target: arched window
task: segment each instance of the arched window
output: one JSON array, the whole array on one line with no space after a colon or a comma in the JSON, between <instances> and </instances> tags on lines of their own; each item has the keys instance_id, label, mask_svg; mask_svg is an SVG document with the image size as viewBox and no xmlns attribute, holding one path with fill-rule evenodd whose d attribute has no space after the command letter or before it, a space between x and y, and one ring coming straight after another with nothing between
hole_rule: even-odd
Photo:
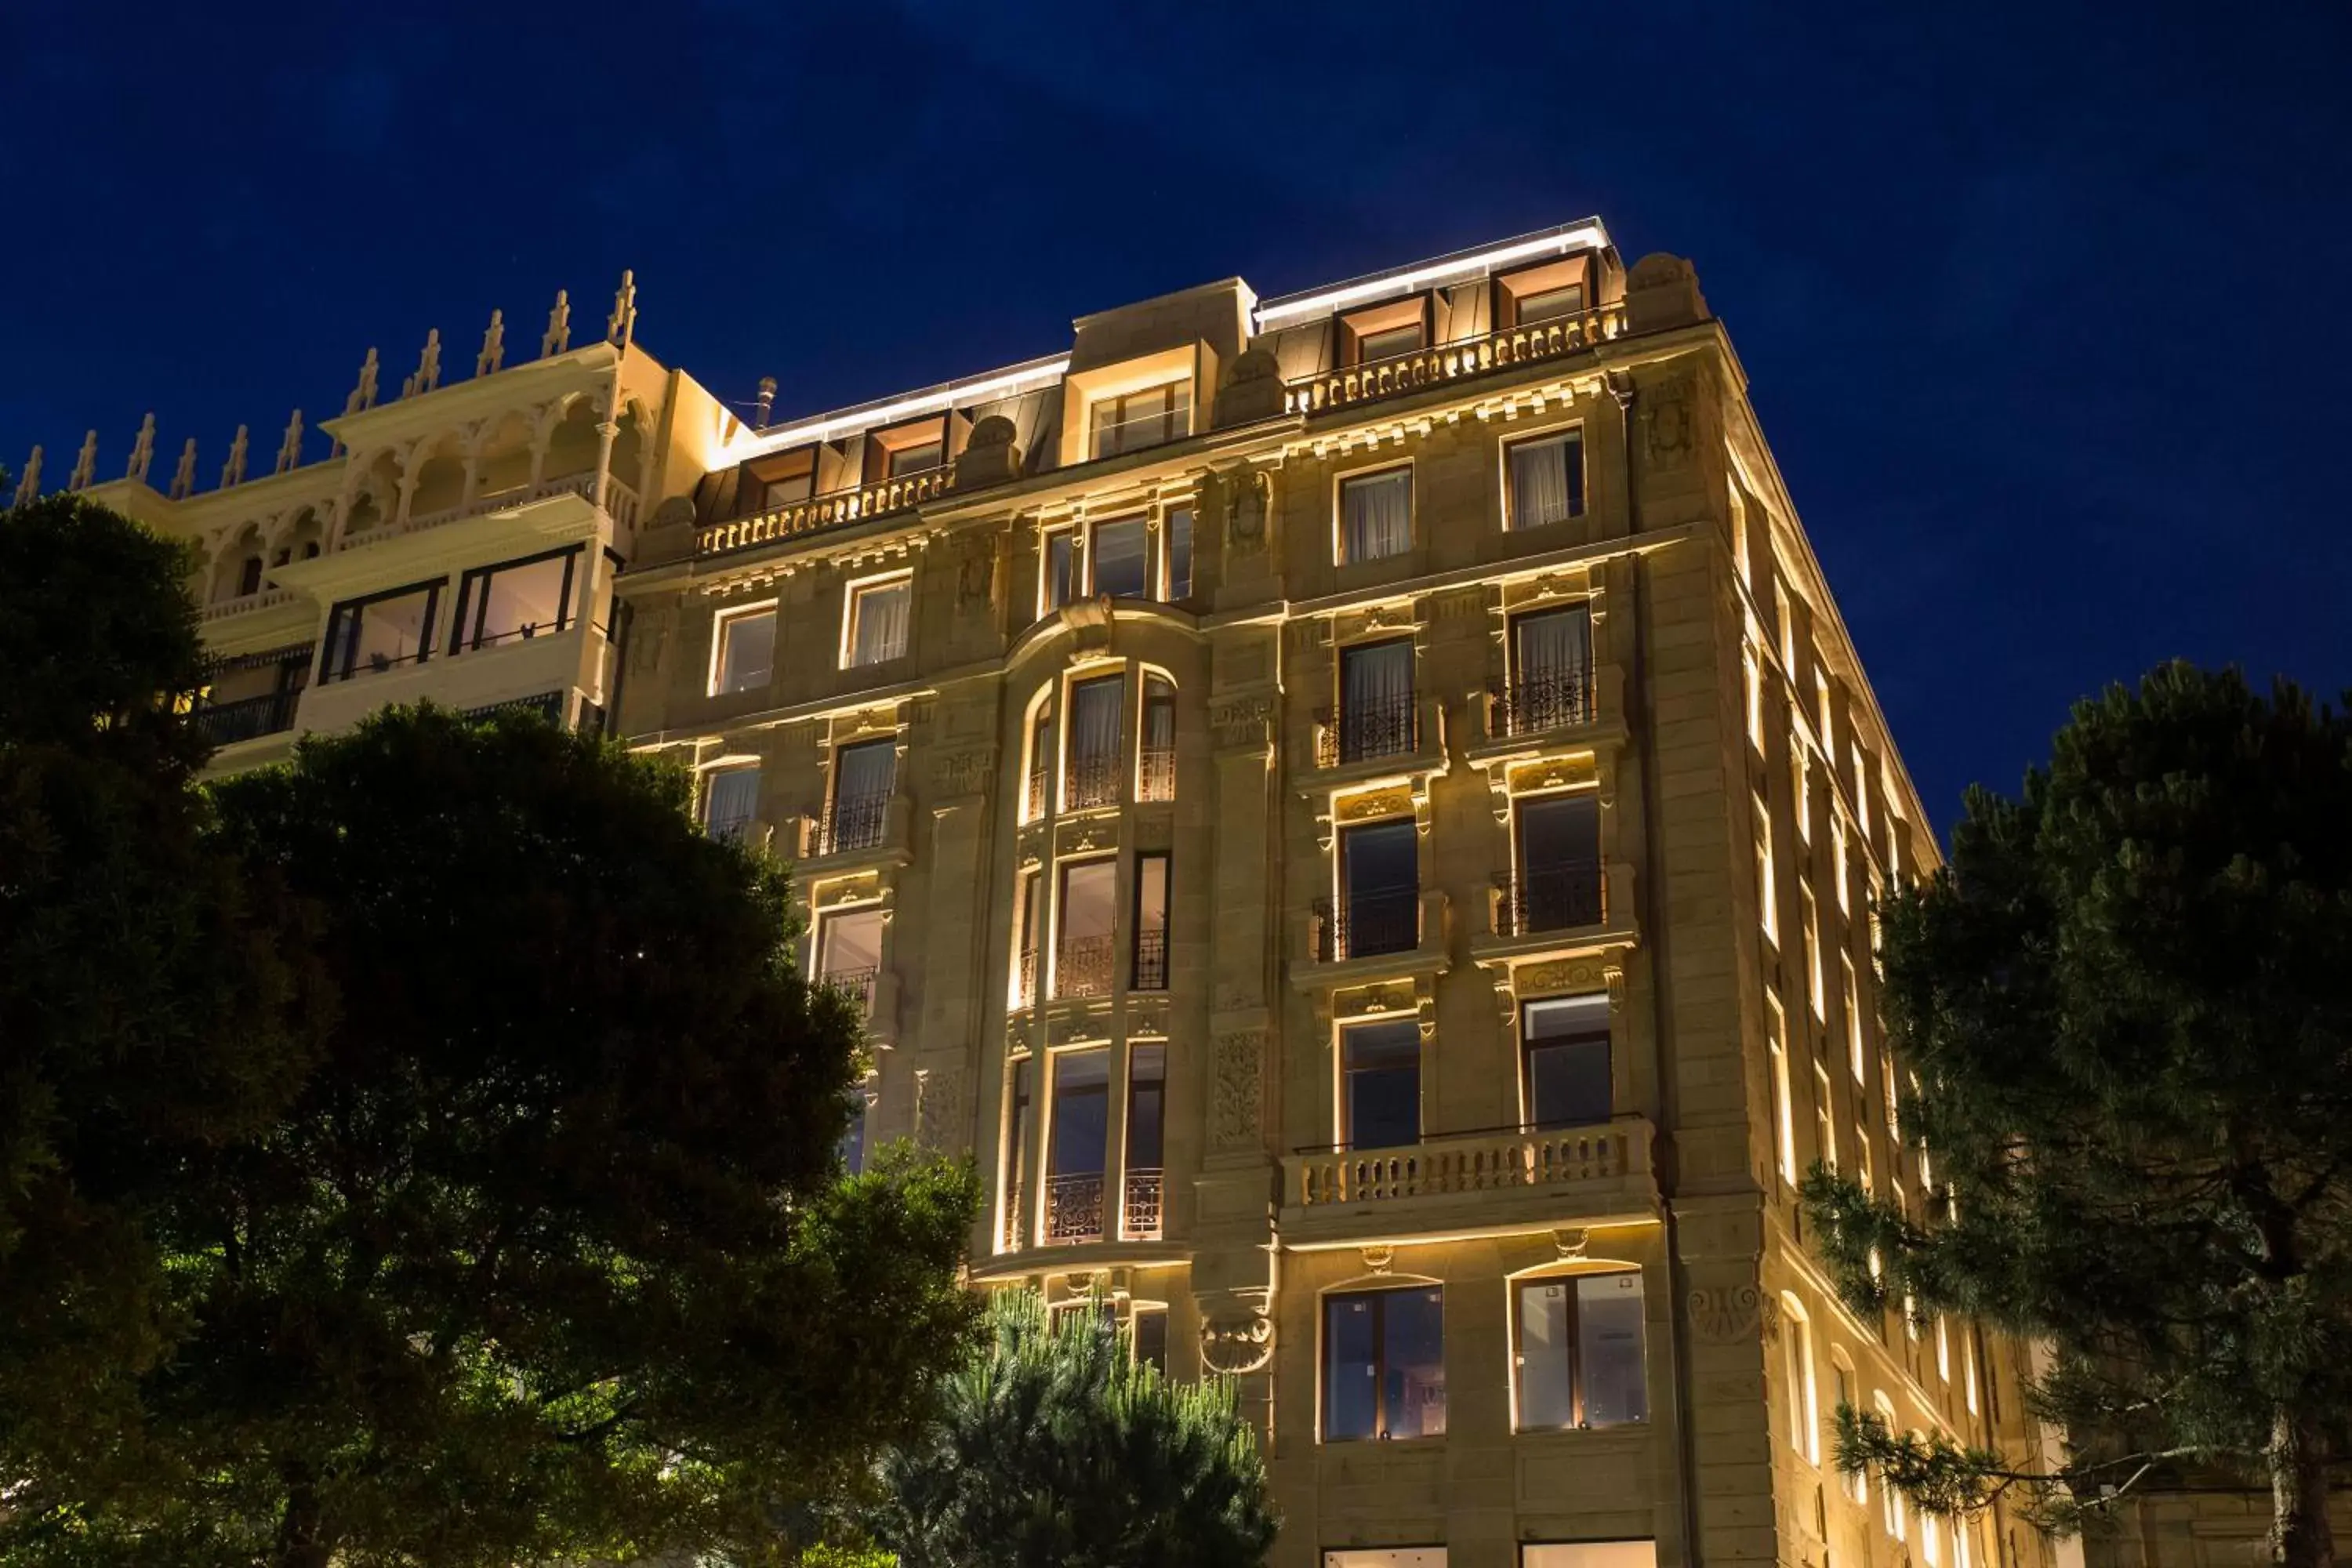
<instances>
[{"instance_id":1,"label":"arched window","mask_svg":"<svg viewBox=\"0 0 2352 1568\"><path fill-rule=\"evenodd\" d=\"M257 553L246 558L241 566L236 596L243 597L257 594L261 590L264 567L263 558Z\"/></svg>"}]
</instances>

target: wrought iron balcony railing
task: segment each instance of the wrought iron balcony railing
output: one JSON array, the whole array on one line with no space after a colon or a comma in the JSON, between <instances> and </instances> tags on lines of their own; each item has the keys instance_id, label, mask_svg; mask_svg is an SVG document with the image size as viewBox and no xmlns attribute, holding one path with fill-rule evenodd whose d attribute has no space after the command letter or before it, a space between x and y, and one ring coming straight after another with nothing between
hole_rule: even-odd
<instances>
[{"instance_id":1,"label":"wrought iron balcony railing","mask_svg":"<svg viewBox=\"0 0 2352 1568\"><path fill-rule=\"evenodd\" d=\"M883 841L891 791L878 791L835 799L832 811L820 828L814 854L820 857L860 851L877 847Z\"/></svg>"},{"instance_id":2,"label":"wrought iron balcony railing","mask_svg":"<svg viewBox=\"0 0 2352 1568\"><path fill-rule=\"evenodd\" d=\"M1407 693L1390 698L1320 708L1316 711L1318 765L1326 768L1368 760L1410 754L1418 749L1417 710L1414 694Z\"/></svg>"},{"instance_id":3,"label":"wrought iron balcony railing","mask_svg":"<svg viewBox=\"0 0 2352 1568\"><path fill-rule=\"evenodd\" d=\"M1050 1244L1102 1240L1106 1182L1102 1173L1055 1175L1047 1177L1045 1240Z\"/></svg>"},{"instance_id":4,"label":"wrought iron balcony railing","mask_svg":"<svg viewBox=\"0 0 2352 1568\"><path fill-rule=\"evenodd\" d=\"M1043 818L1046 813L1050 782L1050 774L1045 767L1039 767L1033 770L1028 776L1023 815L1023 821L1035 821Z\"/></svg>"},{"instance_id":5,"label":"wrought iron balcony railing","mask_svg":"<svg viewBox=\"0 0 2352 1568\"><path fill-rule=\"evenodd\" d=\"M1168 948L1166 929L1139 930L1135 938L1134 970L1131 984L1132 989L1142 991L1165 990L1168 985Z\"/></svg>"},{"instance_id":6,"label":"wrought iron balcony railing","mask_svg":"<svg viewBox=\"0 0 2352 1568\"><path fill-rule=\"evenodd\" d=\"M1581 666L1534 674L1507 683L1495 682L1489 688L1489 734L1495 738L1514 737L1590 722L1593 713L1592 695L1587 670Z\"/></svg>"},{"instance_id":7,"label":"wrought iron balcony railing","mask_svg":"<svg viewBox=\"0 0 2352 1568\"><path fill-rule=\"evenodd\" d=\"M1126 1173L1121 1237L1133 1240L1156 1240L1162 1235L1164 1187L1163 1172L1157 1168L1131 1168Z\"/></svg>"},{"instance_id":8,"label":"wrought iron balcony railing","mask_svg":"<svg viewBox=\"0 0 2352 1568\"><path fill-rule=\"evenodd\" d=\"M1175 753L1171 747L1146 747L1139 754L1138 799L1146 803L1173 800L1175 781Z\"/></svg>"},{"instance_id":9,"label":"wrought iron balcony railing","mask_svg":"<svg viewBox=\"0 0 2352 1568\"><path fill-rule=\"evenodd\" d=\"M222 703L199 706L190 715L191 721L215 748L291 729L295 707L300 696L299 690L287 690Z\"/></svg>"},{"instance_id":10,"label":"wrought iron balcony railing","mask_svg":"<svg viewBox=\"0 0 2352 1568\"><path fill-rule=\"evenodd\" d=\"M1018 956L1015 984L1016 997L1015 1005L1024 1007L1034 1005L1038 998L1037 952L1033 948L1022 952Z\"/></svg>"},{"instance_id":11,"label":"wrought iron balcony railing","mask_svg":"<svg viewBox=\"0 0 2352 1568\"><path fill-rule=\"evenodd\" d=\"M1112 988L1116 938L1110 935L1065 939L1055 951L1055 992L1056 998L1087 997L1108 994Z\"/></svg>"},{"instance_id":12,"label":"wrought iron balcony railing","mask_svg":"<svg viewBox=\"0 0 2352 1568\"><path fill-rule=\"evenodd\" d=\"M1412 951L1419 945L1421 935L1421 896L1417 888L1353 893L1337 901L1320 896L1314 900L1315 955L1318 962L1334 962Z\"/></svg>"},{"instance_id":13,"label":"wrought iron balcony railing","mask_svg":"<svg viewBox=\"0 0 2352 1568\"><path fill-rule=\"evenodd\" d=\"M1118 753L1074 755L1067 763L1065 784L1066 805L1072 809L1085 809L1117 805L1120 795L1122 760Z\"/></svg>"},{"instance_id":14,"label":"wrought iron balcony railing","mask_svg":"<svg viewBox=\"0 0 2352 1568\"><path fill-rule=\"evenodd\" d=\"M854 1003L863 1014L870 1014L879 966L866 966L858 968L829 971L821 977L821 984Z\"/></svg>"},{"instance_id":15,"label":"wrought iron balcony railing","mask_svg":"<svg viewBox=\"0 0 2352 1568\"><path fill-rule=\"evenodd\" d=\"M1605 913L1605 886L1602 865L1596 858L1495 874L1495 935L1502 937L1517 937L1602 923Z\"/></svg>"}]
</instances>

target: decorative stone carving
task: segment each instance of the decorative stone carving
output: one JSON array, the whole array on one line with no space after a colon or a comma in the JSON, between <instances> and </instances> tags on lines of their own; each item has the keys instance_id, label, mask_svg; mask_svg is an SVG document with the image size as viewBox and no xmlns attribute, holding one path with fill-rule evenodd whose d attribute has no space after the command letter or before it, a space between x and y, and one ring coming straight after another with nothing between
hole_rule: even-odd
<instances>
[{"instance_id":1,"label":"decorative stone carving","mask_svg":"<svg viewBox=\"0 0 2352 1568\"><path fill-rule=\"evenodd\" d=\"M154 436L154 416L151 411L143 416L142 425L135 437L131 458L126 471L126 479L142 483L146 480L152 458Z\"/></svg>"},{"instance_id":2,"label":"decorative stone carving","mask_svg":"<svg viewBox=\"0 0 2352 1568\"><path fill-rule=\"evenodd\" d=\"M224 468L219 488L227 489L242 482L245 477L248 442L248 427L240 424L232 443L228 458Z\"/></svg>"},{"instance_id":3,"label":"decorative stone carving","mask_svg":"<svg viewBox=\"0 0 2352 1568\"><path fill-rule=\"evenodd\" d=\"M1220 1375L1238 1376L1260 1371L1271 1362L1274 1352L1275 1330L1266 1292L1250 1292L1243 1295L1199 1300L1202 1359L1210 1371Z\"/></svg>"},{"instance_id":4,"label":"decorative stone carving","mask_svg":"<svg viewBox=\"0 0 2352 1568\"><path fill-rule=\"evenodd\" d=\"M504 351L504 331L502 311L494 308L480 349L478 354L475 375L478 377L497 373L502 368Z\"/></svg>"},{"instance_id":5,"label":"decorative stone carving","mask_svg":"<svg viewBox=\"0 0 2352 1568\"><path fill-rule=\"evenodd\" d=\"M1699 289L1695 268L1687 259L1664 253L1654 253L1638 259L1627 275L1625 302L1629 330L1637 332L1691 323L1705 319L1708 310Z\"/></svg>"},{"instance_id":6,"label":"decorative stone carving","mask_svg":"<svg viewBox=\"0 0 2352 1568\"><path fill-rule=\"evenodd\" d=\"M1169 1032L1169 1005L1164 999L1130 999L1128 1005L1126 1032L1129 1037L1167 1038Z\"/></svg>"},{"instance_id":7,"label":"decorative stone carving","mask_svg":"<svg viewBox=\"0 0 2352 1568\"><path fill-rule=\"evenodd\" d=\"M68 492L78 492L89 488L93 483L97 444L97 430L88 430L67 486ZM240 427L240 441L244 428Z\"/></svg>"},{"instance_id":8,"label":"decorative stone carving","mask_svg":"<svg viewBox=\"0 0 2352 1568\"><path fill-rule=\"evenodd\" d=\"M938 759L934 765L933 781L936 789L943 795L971 795L983 790L995 767L996 754L993 748L976 748L951 752Z\"/></svg>"},{"instance_id":9,"label":"decorative stone carving","mask_svg":"<svg viewBox=\"0 0 2352 1568\"><path fill-rule=\"evenodd\" d=\"M636 314L635 297L633 270L625 269L615 293L614 308L608 319L607 342L616 346L626 348L632 339Z\"/></svg>"},{"instance_id":10,"label":"decorative stone carving","mask_svg":"<svg viewBox=\"0 0 2352 1568\"><path fill-rule=\"evenodd\" d=\"M1367 1272L1374 1276L1386 1276L1392 1270L1394 1260L1394 1247L1384 1244L1375 1244L1363 1247L1360 1251L1363 1266Z\"/></svg>"},{"instance_id":11,"label":"decorative stone carving","mask_svg":"<svg viewBox=\"0 0 2352 1568\"><path fill-rule=\"evenodd\" d=\"M1261 695L1235 699L1215 704L1210 715L1216 743L1220 748L1266 745L1269 727L1274 715L1273 699Z\"/></svg>"},{"instance_id":12,"label":"decorative stone carving","mask_svg":"<svg viewBox=\"0 0 2352 1568\"><path fill-rule=\"evenodd\" d=\"M559 289L550 313L547 329L542 337L541 357L544 359L568 351L570 330L570 310L567 290Z\"/></svg>"},{"instance_id":13,"label":"decorative stone carving","mask_svg":"<svg viewBox=\"0 0 2352 1568\"><path fill-rule=\"evenodd\" d=\"M171 499L176 500L186 499L193 492L197 449L195 437L189 437L185 442L168 493Z\"/></svg>"},{"instance_id":14,"label":"decorative stone carving","mask_svg":"<svg viewBox=\"0 0 2352 1568\"><path fill-rule=\"evenodd\" d=\"M39 496L43 447L37 444L32 447L23 472L20 476L12 502L13 506L26 506Z\"/></svg>"},{"instance_id":15,"label":"decorative stone carving","mask_svg":"<svg viewBox=\"0 0 2352 1568\"><path fill-rule=\"evenodd\" d=\"M1516 990L1522 997L1551 993L1599 991L1607 987L1610 967L1593 960L1567 960L1520 966L1515 973Z\"/></svg>"},{"instance_id":16,"label":"decorative stone carving","mask_svg":"<svg viewBox=\"0 0 2352 1568\"><path fill-rule=\"evenodd\" d=\"M1228 548L1235 554L1254 553L1265 548L1266 523L1272 502L1272 481L1268 473L1253 470L1227 480L1232 492L1229 514Z\"/></svg>"},{"instance_id":17,"label":"decorative stone carving","mask_svg":"<svg viewBox=\"0 0 2352 1568\"><path fill-rule=\"evenodd\" d=\"M1484 613L1486 606L1486 593L1483 587L1472 585L1445 592L1435 596L1433 605L1433 616L1440 620L1454 620L1476 616Z\"/></svg>"},{"instance_id":18,"label":"decorative stone carving","mask_svg":"<svg viewBox=\"0 0 2352 1568\"><path fill-rule=\"evenodd\" d=\"M628 657L629 673L634 677L651 678L660 667L667 640L672 632L675 612L666 608L646 611L635 617L632 629Z\"/></svg>"},{"instance_id":19,"label":"decorative stone carving","mask_svg":"<svg viewBox=\"0 0 2352 1568\"><path fill-rule=\"evenodd\" d=\"M1732 1343L1759 1332L1769 1304L1762 1290L1752 1281L1736 1285L1695 1288L1687 1294L1685 1306L1698 1338L1711 1343Z\"/></svg>"},{"instance_id":20,"label":"decorative stone carving","mask_svg":"<svg viewBox=\"0 0 2352 1568\"><path fill-rule=\"evenodd\" d=\"M277 456L273 473L279 474L289 472L300 466L303 432L302 412L297 407L292 413Z\"/></svg>"},{"instance_id":21,"label":"decorative stone carving","mask_svg":"<svg viewBox=\"0 0 2352 1568\"><path fill-rule=\"evenodd\" d=\"M1232 363L1215 401L1214 424L1220 428L1276 416L1284 412L1285 397L1278 360L1271 349L1260 346L1242 353Z\"/></svg>"},{"instance_id":22,"label":"decorative stone carving","mask_svg":"<svg viewBox=\"0 0 2352 1568\"><path fill-rule=\"evenodd\" d=\"M953 1068L918 1073L918 1138L921 1145L929 1152L944 1153L959 1151L964 1143L963 1075Z\"/></svg>"},{"instance_id":23,"label":"decorative stone carving","mask_svg":"<svg viewBox=\"0 0 2352 1568\"><path fill-rule=\"evenodd\" d=\"M1024 457L1017 442L1017 427L1008 416L992 415L977 421L954 465L955 482L958 489L1009 481L1021 476Z\"/></svg>"},{"instance_id":24,"label":"decorative stone carving","mask_svg":"<svg viewBox=\"0 0 2352 1568\"><path fill-rule=\"evenodd\" d=\"M1584 1258L1589 1242L1589 1232L1581 1227L1556 1228L1551 1234L1560 1261L1578 1261Z\"/></svg>"},{"instance_id":25,"label":"decorative stone carving","mask_svg":"<svg viewBox=\"0 0 2352 1568\"><path fill-rule=\"evenodd\" d=\"M1646 458L1652 466L1662 471L1680 468L1690 460L1694 441L1691 382L1687 376L1677 376L1658 386L1645 402L1644 424Z\"/></svg>"},{"instance_id":26,"label":"decorative stone carving","mask_svg":"<svg viewBox=\"0 0 2352 1568\"><path fill-rule=\"evenodd\" d=\"M961 609L989 603L992 595L995 563L994 540L982 536L968 542L958 563L958 605Z\"/></svg>"},{"instance_id":27,"label":"decorative stone carving","mask_svg":"<svg viewBox=\"0 0 2352 1568\"><path fill-rule=\"evenodd\" d=\"M1213 1058L1213 1139L1219 1146L1233 1147L1251 1144L1259 1139L1262 1121L1262 1079L1265 1036L1262 1030L1237 1030L1217 1036Z\"/></svg>"}]
</instances>

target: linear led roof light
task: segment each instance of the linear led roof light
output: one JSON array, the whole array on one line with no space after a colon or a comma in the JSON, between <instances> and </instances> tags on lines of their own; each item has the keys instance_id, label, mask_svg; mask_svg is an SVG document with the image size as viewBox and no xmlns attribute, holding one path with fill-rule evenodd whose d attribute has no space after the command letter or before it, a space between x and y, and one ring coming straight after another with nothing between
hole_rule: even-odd
<instances>
[{"instance_id":1,"label":"linear led roof light","mask_svg":"<svg viewBox=\"0 0 2352 1568\"><path fill-rule=\"evenodd\" d=\"M1263 301L1256 311L1261 332L1295 320L1411 292L1436 285L1490 274L1496 269L1524 260L1606 247L1612 242L1601 219L1592 218L1350 279L1337 284Z\"/></svg>"}]
</instances>

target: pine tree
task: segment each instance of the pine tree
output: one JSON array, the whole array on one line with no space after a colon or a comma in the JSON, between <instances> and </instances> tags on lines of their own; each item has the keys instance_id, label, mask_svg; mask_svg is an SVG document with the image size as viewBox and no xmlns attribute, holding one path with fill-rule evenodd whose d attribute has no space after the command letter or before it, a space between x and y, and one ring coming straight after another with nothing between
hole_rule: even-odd
<instances>
[{"instance_id":1,"label":"pine tree","mask_svg":"<svg viewBox=\"0 0 2352 1568\"><path fill-rule=\"evenodd\" d=\"M1879 1473L1925 1509L1960 1513L2007 1489L2044 1522L2066 1530L2098 1521L2119 1500L2185 1477L2221 1472L2270 1490L2277 1562L2318 1568L2334 1557L2326 1506L2331 1468L2352 1456L2352 722L2282 681L2265 700L2231 671L2207 673L2176 663L2080 706L2016 801L1971 791L1944 871L1887 901L1883 920L1885 1021L1916 1082L1898 1106L1902 1132L1931 1150L1937 1181L1923 1221L1817 1166L1806 1203L1849 1299L1866 1310L1907 1295L1920 1310L1961 1312L2047 1344L2052 1360L2029 1400L2069 1433L2068 1461L2057 1476L2019 1475L1990 1454L1889 1431L1874 1415L1840 1411L1840 1465Z\"/></svg>"},{"instance_id":2,"label":"pine tree","mask_svg":"<svg viewBox=\"0 0 2352 1568\"><path fill-rule=\"evenodd\" d=\"M1277 1528L1253 1428L1237 1413L1231 1386L1220 1382L1180 1385L1133 1357L1126 1336L1106 1313L1079 1309L1051 1316L1034 1292L1006 1291L991 1299L984 1349L945 1382L938 1419L922 1439L893 1452L881 1470L883 1499L867 1522L875 1540L909 1568L1253 1568L1263 1562Z\"/></svg>"}]
</instances>

